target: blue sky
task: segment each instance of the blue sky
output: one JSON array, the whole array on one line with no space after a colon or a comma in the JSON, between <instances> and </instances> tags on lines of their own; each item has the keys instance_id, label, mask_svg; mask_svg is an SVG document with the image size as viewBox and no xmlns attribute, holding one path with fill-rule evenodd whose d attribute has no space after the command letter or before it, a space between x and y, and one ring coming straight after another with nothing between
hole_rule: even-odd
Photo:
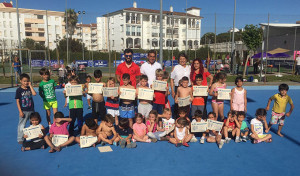
<instances>
[{"instance_id":1,"label":"blue sky","mask_svg":"<svg viewBox=\"0 0 300 176\"><path fill-rule=\"evenodd\" d=\"M296 21L300 21L300 0L237 0L237 5L236 28L242 28L247 24L258 24L263 22L267 22L268 17L268 13L270 13L270 23L295 23ZM233 20L234 0L188 0L187 2L189 7L193 6L201 8L201 14L204 18L202 21L202 35L207 32L214 32L215 19L214 14L217 13L217 33L228 31L233 26ZM68 8L72 8L77 11L81 10L85 10L86 14L83 18L83 22L86 23L96 22L96 17L101 16L106 13L116 11L125 8L132 7L133 0L81 0L67 0ZM19 0L19 7L24 8L41 9L46 10L64 11L66 5L65 0ZM186 5L186 0L163 0L163 9L167 11L172 4L174 11L184 12ZM160 0L136 0L139 8L159 9L160 5Z\"/></svg>"}]
</instances>

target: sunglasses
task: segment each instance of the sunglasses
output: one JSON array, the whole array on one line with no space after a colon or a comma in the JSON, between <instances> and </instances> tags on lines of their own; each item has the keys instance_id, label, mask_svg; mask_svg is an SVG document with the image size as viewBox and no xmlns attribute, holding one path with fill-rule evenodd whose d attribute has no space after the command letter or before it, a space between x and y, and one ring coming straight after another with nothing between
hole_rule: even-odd
<instances>
[{"instance_id":1,"label":"sunglasses","mask_svg":"<svg viewBox=\"0 0 300 176\"><path fill-rule=\"evenodd\" d=\"M132 55L125 55L126 58L132 58Z\"/></svg>"}]
</instances>

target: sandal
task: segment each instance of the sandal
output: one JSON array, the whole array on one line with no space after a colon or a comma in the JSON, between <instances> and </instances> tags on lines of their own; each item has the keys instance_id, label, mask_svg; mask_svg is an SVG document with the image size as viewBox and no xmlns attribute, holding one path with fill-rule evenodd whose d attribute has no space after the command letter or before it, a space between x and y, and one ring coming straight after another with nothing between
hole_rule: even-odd
<instances>
[{"instance_id":1,"label":"sandal","mask_svg":"<svg viewBox=\"0 0 300 176\"><path fill-rule=\"evenodd\" d=\"M272 138L269 139L264 142L271 143L272 142Z\"/></svg>"},{"instance_id":2,"label":"sandal","mask_svg":"<svg viewBox=\"0 0 300 176\"><path fill-rule=\"evenodd\" d=\"M254 140L253 143L256 144L260 143L262 141L260 140Z\"/></svg>"}]
</instances>

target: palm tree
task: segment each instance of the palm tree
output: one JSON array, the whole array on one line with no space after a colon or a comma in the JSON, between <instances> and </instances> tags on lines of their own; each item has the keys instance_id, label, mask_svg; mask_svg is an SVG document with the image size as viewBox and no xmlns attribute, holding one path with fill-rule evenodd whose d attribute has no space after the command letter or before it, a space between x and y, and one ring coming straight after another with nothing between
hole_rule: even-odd
<instances>
[{"instance_id":1,"label":"palm tree","mask_svg":"<svg viewBox=\"0 0 300 176\"><path fill-rule=\"evenodd\" d=\"M67 21L66 19L66 15L64 18L64 22L68 21L68 29L66 29L68 33L69 34L71 39L72 39L72 34L73 36L76 26L76 25L78 21L78 16L74 9L67 9L66 14L67 12Z\"/></svg>"}]
</instances>

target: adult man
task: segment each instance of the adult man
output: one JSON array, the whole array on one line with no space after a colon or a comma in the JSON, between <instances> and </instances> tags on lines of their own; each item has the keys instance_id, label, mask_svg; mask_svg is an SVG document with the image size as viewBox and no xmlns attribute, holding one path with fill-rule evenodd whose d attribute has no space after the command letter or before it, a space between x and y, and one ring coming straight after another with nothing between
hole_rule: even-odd
<instances>
[{"instance_id":1,"label":"adult man","mask_svg":"<svg viewBox=\"0 0 300 176\"><path fill-rule=\"evenodd\" d=\"M156 62L156 52L154 50L150 50L149 52L148 50L148 57L147 55L148 61L142 65L140 70L142 75L147 75L148 79L148 85L150 88L150 86L153 82L154 79L155 81L155 71L158 69L162 69L162 67L160 63Z\"/></svg>"},{"instance_id":2,"label":"adult man","mask_svg":"<svg viewBox=\"0 0 300 176\"><path fill-rule=\"evenodd\" d=\"M124 85L123 84L122 78L121 80L123 74L128 73L130 76L131 85L135 87L136 87L137 80L139 80L140 73L140 69L138 65L133 62L132 61L133 55L133 51L130 49L125 49L124 54L125 60L126 61L122 63L117 67L116 74L117 79L120 83L120 86Z\"/></svg>"},{"instance_id":3,"label":"adult man","mask_svg":"<svg viewBox=\"0 0 300 176\"><path fill-rule=\"evenodd\" d=\"M76 72L77 75L78 69L78 62L77 64L76 60L73 60L72 64L71 62L71 69Z\"/></svg>"},{"instance_id":4,"label":"adult man","mask_svg":"<svg viewBox=\"0 0 300 176\"><path fill-rule=\"evenodd\" d=\"M297 74L300 75L300 57L298 53L296 56L296 74L295 75L297 75Z\"/></svg>"}]
</instances>

